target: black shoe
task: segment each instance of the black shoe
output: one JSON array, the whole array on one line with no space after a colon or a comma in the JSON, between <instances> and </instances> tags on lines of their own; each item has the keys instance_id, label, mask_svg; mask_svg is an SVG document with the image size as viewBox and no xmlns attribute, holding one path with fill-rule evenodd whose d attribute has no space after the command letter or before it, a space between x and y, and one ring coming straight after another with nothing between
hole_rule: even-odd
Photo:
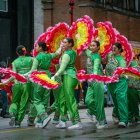
<instances>
[{"instance_id":1,"label":"black shoe","mask_svg":"<svg viewBox=\"0 0 140 140\"><path fill-rule=\"evenodd\" d=\"M21 122L16 120L15 122L15 126L16 128L20 128L21 126Z\"/></svg>"},{"instance_id":2,"label":"black shoe","mask_svg":"<svg viewBox=\"0 0 140 140\"><path fill-rule=\"evenodd\" d=\"M27 120L28 127L29 126L35 126L35 125L34 121L30 120Z\"/></svg>"},{"instance_id":3,"label":"black shoe","mask_svg":"<svg viewBox=\"0 0 140 140\"><path fill-rule=\"evenodd\" d=\"M10 115L8 114L6 114L2 117L5 118L10 118Z\"/></svg>"},{"instance_id":4,"label":"black shoe","mask_svg":"<svg viewBox=\"0 0 140 140\"><path fill-rule=\"evenodd\" d=\"M10 118L10 117L9 113L5 112L1 112L0 116L4 118Z\"/></svg>"}]
</instances>

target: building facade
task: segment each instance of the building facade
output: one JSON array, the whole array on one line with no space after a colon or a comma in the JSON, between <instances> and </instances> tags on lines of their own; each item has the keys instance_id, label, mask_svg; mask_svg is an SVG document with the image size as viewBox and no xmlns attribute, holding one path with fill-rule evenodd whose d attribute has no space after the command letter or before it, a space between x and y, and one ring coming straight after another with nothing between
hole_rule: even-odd
<instances>
[{"instance_id":1,"label":"building facade","mask_svg":"<svg viewBox=\"0 0 140 140\"><path fill-rule=\"evenodd\" d=\"M88 15L94 20L95 26L97 22L104 21L111 21L114 28L115 27L122 35L126 36L132 45L135 53L140 53L140 1L138 0L88 0L74 0L74 13L73 11L74 17L74 21L84 15ZM70 24L70 10L69 1L71 0L42 0L44 15L44 30L46 30L46 28L59 22L65 22L69 24ZM85 54L77 58L77 65L78 69L85 68L86 58Z\"/></svg>"}]
</instances>

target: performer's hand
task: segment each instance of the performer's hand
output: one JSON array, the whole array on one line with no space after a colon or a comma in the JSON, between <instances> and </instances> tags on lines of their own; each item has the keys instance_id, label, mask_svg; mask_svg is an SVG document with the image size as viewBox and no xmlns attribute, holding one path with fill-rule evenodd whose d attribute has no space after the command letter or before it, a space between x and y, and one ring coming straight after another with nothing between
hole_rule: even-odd
<instances>
[{"instance_id":1,"label":"performer's hand","mask_svg":"<svg viewBox=\"0 0 140 140\"><path fill-rule=\"evenodd\" d=\"M103 72L104 76L106 72L104 68Z\"/></svg>"},{"instance_id":2,"label":"performer's hand","mask_svg":"<svg viewBox=\"0 0 140 140\"><path fill-rule=\"evenodd\" d=\"M61 54L62 49L63 48L59 47L56 52L56 53Z\"/></svg>"},{"instance_id":3,"label":"performer's hand","mask_svg":"<svg viewBox=\"0 0 140 140\"><path fill-rule=\"evenodd\" d=\"M82 34L78 33L75 35L75 37L77 40L80 39L81 35Z\"/></svg>"},{"instance_id":4,"label":"performer's hand","mask_svg":"<svg viewBox=\"0 0 140 140\"><path fill-rule=\"evenodd\" d=\"M61 40L60 47L62 49L64 44Z\"/></svg>"}]
</instances>

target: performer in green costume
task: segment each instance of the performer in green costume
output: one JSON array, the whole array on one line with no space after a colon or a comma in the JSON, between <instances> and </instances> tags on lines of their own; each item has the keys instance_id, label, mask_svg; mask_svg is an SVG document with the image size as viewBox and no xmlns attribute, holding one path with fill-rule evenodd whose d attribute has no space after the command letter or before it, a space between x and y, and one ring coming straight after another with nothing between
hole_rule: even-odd
<instances>
[{"instance_id":1,"label":"performer in green costume","mask_svg":"<svg viewBox=\"0 0 140 140\"><path fill-rule=\"evenodd\" d=\"M28 82L24 84L20 83L16 80L13 79L15 78L10 78L5 84L13 80L14 80L15 83L13 87L12 86L12 91L13 95L12 96L12 102L9 109L9 114L10 112L11 119L9 123L10 126L14 126L14 125L19 128L22 121L24 119L26 108L27 110L27 106L30 93L31 82L29 80ZM32 58L34 57L25 56L26 54L26 48L23 46L21 45L17 47L16 51L19 57L15 60L12 63L12 69L13 71L22 75L23 75L28 72L33 70L35 67L36 59Z\"/></svg>"},{"instance_id":2,"label":"performer in green costume","mask_svg":"<svg viewBox=\"0 0 140 140\"><path fill-rule=\"evenodd\" d=\"M98 129L101 129L105 127L106 125L105 113L104 108L104 84L103 82L91 81L93 82L88 82L88 88L86 96L86 100L85 101L88 109L87 111L87 115L90 116L91 120L93 120L93 115L95 115L98 122L96 126L97 126ZM98 52L100 48L100 43L97 41L92 41L89 48L90 50L87 49L86 52L87 57L88 55L87 72L90 74L94 74L103 75L103 71L101 61L102 61L101 58L100 54Z\"/></svg>"},{"instance_id":3,"label":"performer in green costume","mask_svg":"<svg viewBox=\"0 0 140 140\"><path fill-rule=\"evenodd\" d=\"M50 120L52 119L46 114L48 106L48 103L50 95L50 90L43 87L43 86L36 84L34 84L34 90L33 94L34 98L34 104L37 111L37 115L36 126L37 127L45 128ZM49 69L52 59L58 56L61 52L61 48L60 48L55 52L57 53L46 53L47 50L48 52L48 47L47 47L45 42L38 42L38 44L36 48L36 52L38 52L38 55L36 57L37 61L36 66L38 71L46 72L46 74L50 77L51 77L51 73L50 73Z\"/></svg>"},{"instance_id":4,"label":"performer in green costume","mask_svg":"<svg viewBox=\"0 0 140 140\"><path fill-rule=\"evenodd\" d=\"M140 120L139 113L139 96L140 84L140 80L133 77L130 77L129 75L128 82L128 87L129 85L127 94L128 100L128 106L129 116L128 114L129 118L128 119L129 125L133 125L134 124ZM131 62L130 67L132 67L138 70L139 71L140 71L140 67L139 67L137 62L133 59Z\"/></svg>"},{"instance_id":5,"label":"performer in green costume","mask_svg":"<svg viewBox=\"0 0 140 140\"><path fill-rule=\"evenodd\" d=\"M74 42L73 39L69 38L67 38L63 40L63 49L65 49L65 51L62 57L62 61L61 61L59 70L56 73L52 78L54 80L57 76L62 75L63 79L63 84L62 89L60 95L60 111L61 119L60 123L55 127L58 128L66 128L66 120L64 119L68 108L68 112L70 113L70 117L73 124L72 126L68 127L68 129L78 129L82 128L82 124L81 126L78 110L78 109L76 101L74 94L74 89L77 84L78 80L76 78L76 73L77 71L74 65L75 64L76 56L76 52L71 48L74 46Z\"/></svg>"},{"instance_id":6,"label":"performer in green costume","mask_svg":"<svg viewBox=\"0 0 140 140\"><path fill-rule=\"evenodd\" d=\"M119 82L115 83L112 83L108 84L108 88L112 96L114 104L113 114L112 114L114 122L117 123L119 123L119 127L126 127L126 126L128 122L128 110L127 97L128 81L126 77L126 76L122 75L124 76L119 77ZM120 67L125 68L126 66L126 62L121 54L123 52L122 45L118 42L113 45L113 53L109 54L108 57L108 62L106 66L106 73L108 76L112 76L113 72L115 71L117 67Z\"/></svg>"}]
</instances>

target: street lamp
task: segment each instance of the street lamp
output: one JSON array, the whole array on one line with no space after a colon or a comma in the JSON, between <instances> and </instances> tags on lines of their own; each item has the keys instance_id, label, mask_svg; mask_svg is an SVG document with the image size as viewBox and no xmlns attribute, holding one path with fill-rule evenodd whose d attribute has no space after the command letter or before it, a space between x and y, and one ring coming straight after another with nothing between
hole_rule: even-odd
<instances>
[{"instance_id":1,"label":"street lamp","mask_svg":"<svg viewBox=\"0 0 140 140\"><path fill-rule=\"evenodd\" d=\"M70 10L71 20L70 24L71 22L71 26L74 20L73 15L74 4L74 0L69 0Z\"/></svg>"}]
</instances>

